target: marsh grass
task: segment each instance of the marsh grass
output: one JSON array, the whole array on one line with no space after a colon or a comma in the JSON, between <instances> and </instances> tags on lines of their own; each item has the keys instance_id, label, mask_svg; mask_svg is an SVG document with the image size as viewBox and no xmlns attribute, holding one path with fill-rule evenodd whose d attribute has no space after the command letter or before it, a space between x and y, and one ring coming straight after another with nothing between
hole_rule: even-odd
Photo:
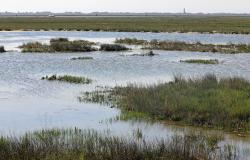
<instances>
[{"instance_id":1,"label":"marsh grass","mask_svg":"<svg viewBox=\"0 0 250 160\"><path fill-rule=\"evenodd\" d=\"M130 44L138 45L138 44L143 46L143 49L158 50L180 51L187 51L204 52L223 53L228 53L232 54L239 53L250 53L250 45L248 44L229 44L223 45L207 44L203 44L199 42L193 43L189 43L177 41L165 41L153 40L149 41L141 40L133 38L134 39L126 38L124 39L118 39L114 42L116 43L123 44Z\"/></svg>"},{"instance_id":2,"label":"marsh grass","mask_svg":"<svg viewBox=\"0 0 250 160\"><path fill-rule=\"evenodd\" d=\"M125 46L118 44L102 44L100 48L100 51L126 51L130 49Z\"/></svg>"},{"instance_id":3,"label":"marsh grass","mask_svg":"<svg viewBox=\"0 0 250 160\"><path fill-rule=\"evenodd\" d=\"M219 64L219 61L216 59L205 60L201 59L190 59L186 60L182 60L179 62L189 63L204 64Z\"/></svg>"},{"instance_id":4,"label":"marsh grass","mask_svg":"<svg viewBox=\"0 0 250 160\"><path fill-rule=\"evenodd\" d=\"M78 40L70 41L66 38L58 38L56 39L51 39L49 45L40 43L41 42L32 42L21 45L21 46L18 47L21 48L22 52L41 52L47 53L64 52L87 52L96 51L97 49L91 46L95 44L96 43L83 40Z\"/></svg>"},{"instance_id":5,"label":"marsh grass","mask_svg":"<svg viewBox=\"0 0 250 160\"><path fill-rule=\"evenodd\" d=\"M149 141L144 139L142 131L138 129L131 138L112 136L107 133L101 133L91 130L83 130L75 128L76 129L72 129L58 130L60 129L43 130L25 134L25 135L19 137L11 136L2 136L0 139L0 158L6 160L54 160L147 160L151 159L158 160L169 160L167 159L176 160L212 160L216 159L227 160L232 160L237 159L237 153L235 149L230 146L227 152L225 149L216 147L221 140L221 138L199 135L189 135L169 137L169 140L157 139Z\"/></svg>"},{"instance_id":6,"label":"marsh grass","mask_svg":"<svg viewBox=\"0 0 250 160\"><path fill-rule=\"evenodd\" d=\"M182 32L180 33L188 32L211 33L243 34L250 34L250 20L248 16L188 16L160 16L124 17L52 17L54 18L46 17L7 17L0 18L0 30L24 30L28 31L33 30L43 30L45 31L54 30L73 31L71 30L84 31L114 31L137 32Z\"/></svg>"},{"instance_id":7,"label":"marsh grass","mask_svg":"<svg viewBox=\"0 0 250 160\"><path fill-rule=\"evenodd\" d=\"M76 57L78 58L75 57L70 59L73 60L93 60L93 57Z\"/></svg>"},{"instance_id":8,"label":"marsh grass","mask_svg":"<svg viewBox=\"0 0 250 160\"><path fill-rule=\"evenodd\" d=\"M59 81L71 83L80 84L89 84L93 81L91 79L83 77L79 77L67 75L61 76L53 75L51 76L46 76L41 78L42 80L55 81Z\"/></svg>"},{"instance_id":9,"label":"marsh grass","mask_svg":"<svg viewBox=\"0 0 250 160\"><path fill-rule=\"evenodd\" d=\"M153 119L172 121L197 126L209 127L240 132L249 132L250 128L250 82L242 78L235 77L231 78L223 78L219 79L214 75L207 75L198 79L186 79L180 76L181 77L176 76L173 82L148 86L135 85L129 85L125 87L116 87L105 93L96 91L91 93L86 94L80 99L83 101L108 104L121 108L124 113L132 112L141 113L150 117Z\"/></svg>"},{"instance_id":10,"label":"marsh grass","mask_svg":"<svg viewBox=\"0 0 250 160\"><path fill-rule=\"evenodd\" d=\"M6 52L5 48L3 47L5 46L0 46L0 53L2 53Z\"/></svg>"}]
</instances>

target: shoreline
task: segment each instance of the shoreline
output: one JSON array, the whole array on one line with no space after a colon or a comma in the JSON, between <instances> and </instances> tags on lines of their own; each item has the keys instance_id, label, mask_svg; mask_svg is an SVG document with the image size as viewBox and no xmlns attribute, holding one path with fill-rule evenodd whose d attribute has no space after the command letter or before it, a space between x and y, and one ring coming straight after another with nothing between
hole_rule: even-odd
<instances>
[{"instance_id":1,"label":"shoreline","mask_svg":"<svg viewBox=\"0 0 250 160\"><path fill-rule=\"evenodd\" d=\"M0 33L18 32L106 32L108 33L113 32L120 33L118 32L131 33L144 33L165 34L192 34L209 35L243 35L247 36L250 35L250 31L249 33L236 33L218 32L217 31L211 32L187 32L177 31L169 32L147 31L131 31L113 30L76 30L78 29L70 30L72 29L66 30L62 30L58 29L54 30L53 29L45 30L41 29L39 30L27 29L9 30L1 30L0 28Z\"/></svg>"}]
</instances>

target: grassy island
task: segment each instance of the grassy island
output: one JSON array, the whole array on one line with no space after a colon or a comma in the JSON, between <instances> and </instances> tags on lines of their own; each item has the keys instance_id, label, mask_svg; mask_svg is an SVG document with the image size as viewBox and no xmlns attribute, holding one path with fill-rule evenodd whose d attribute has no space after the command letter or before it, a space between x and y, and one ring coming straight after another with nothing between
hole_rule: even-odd
<instances>
[{"instance_id":1,"label":"grassy island","mask_svg":"<svg viewBox=\"0 0 250 160\"><path fill-rule=\"evenodd\" d=\"M138 45L142 45L142 49L159 50L178 51L185 51L200 52L204 52L223 53L228 53L232 54L237 53L250 53L250 44L228 44L224 45L208 44L203 44L199 42L194 43L190 43L175 41L163 41L155 40L149 41L132 38L133 39L127 38L123 38L125 39L116 39L115 43L119 44Z\"/></svg>"},{"instance_id":2,"label":"grassy island","mask_svg":"<svg viewBox=\"0 0 250 160\"><path fill-rule=\"evenodd\" d=\"M131 38L126 38L124 39L116 39L115 43L121 44L136 45L142 45L143 49L158 50L178 51L184 51L203 52L223 53L235 54L236 53L250 53L250 44L228 44L224 45L208 44L203 44L199 42L193 43L182 42L176 41L165 41L153 40L149 41L136 39L135 38L129 39Z\"/></svg>"},{"instance_id":3,"label":"grassy island","mask_svg":"<svg viewBox=\"0 0 250 160\"><path fill-rule=\"evenodd\" d=\"M116 87L106 92L100 92L98 91L90 93L86 93L80 100L107 104L121 108L124 113L130 112L135 113L141 113L153 119L172 121L197 126L210 127L235 131L250 132L250 82L244 79L235 77L233 78L225 78L219 79L213 75L207 75L202 78L196 79L185 79L181 77L175 77L175 80L172 82L150 86L132 85L125 87Z\"/></svg>"},{"instance_id":4,"label":"grassy island","mask_svg":"<svg viewBox=\"0 0 250 160\"><path fill-rule=\"evenodd\" d=\"M21 46L18 47L21 48L22 52L42 52L46 53L65 52L87 52L96 51L97 49L91 46L95 44L95 43L83 40L78 40L70 41L66 38L58 38L56 39L52 39L50 40L50 44L43 44L39 42L32 42L21 45Z\"/></svg>"}]
</instances>

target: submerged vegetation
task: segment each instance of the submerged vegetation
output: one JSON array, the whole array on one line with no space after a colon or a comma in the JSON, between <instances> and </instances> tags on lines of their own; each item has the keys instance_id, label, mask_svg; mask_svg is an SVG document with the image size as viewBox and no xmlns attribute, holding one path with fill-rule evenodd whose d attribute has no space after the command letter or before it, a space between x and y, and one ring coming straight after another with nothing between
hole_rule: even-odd
<instances>
[{"instance_id":1,"label":"submerged vegetation","mask_svg":"<svg viewBox=\"0 0 250 160\"><path fill-rule=\"evenodd\" d=\"M0 30L34 30L36 31L41 30L50 31L48 30L69 31L73 30L80 31L114 31L137 32L188 32L211 33L216 33L239 34L250 34L250 20L249 16L206 16L208 15L200 16L182 16L158 16L126 17L11 17L5 18L7 17L0 18Z\"/></svg>"},{"instance_id":2,"label":"submerged vegetation","mask_svg":"<svg viewBox=\"0 0 250 160\"><path fill-rule=\"evenodd\" d=\"M223 45L207 44L203 44L199 42L194 43L190 43L175 41L163 41L155 40L149 41L134 39L124 38L126 39L118 39L114 42L117 43L125 44L129 44L131 45L132 43L136 45L138 44L143 45L143 49L167 50L172 51L184 51L211 52L216 53L214 52L225 53L232 53L230 54L239 53L250 53L250 44L229 44Z\"/></svg>"},{"instance_id":3,"label":"submerged vegetation","mask_svg":"<svg viewBox=\"0 0 250 160\"><path fill-rule=\"evenodd\" d=\"M21 47L22 52L43 52L47 53L62 52L85 52L96 51L97 49L91 46L95 44L96 43L83 40L78 40L70 41L66 38L59 38L57 39L51 39L49 45L40 43L41 42L32 42L19 46L20 49Z\"/></svg>"},{"instance_id":4,"label":"submerged vegetation","mask_svg":"<svg viewBox=\"0 0 250 160\"><path fill-rule=\"evenodd\" d=\"M130 49L125 46L117 44L102 44L100 48L100 51L126 51Z\"/></svg>"},{"instance_id":5,"label":"submerged vegetation","mask_svg":"<svg viewBox=\"0 0 250 160\"><path fill-rule=\"evenodd\" d=\"M181 77L175 77L175 80L172 82L150 86L132 85L125 87L116 87L107 92L106 95L97 91L95 92L85 94L80 100L103 103L112 105L122 109L125 112L134 112L143 113L151 117L152 119L167 120L198 126L210 127L235 131L241 131L245 132L250 130L250 82L244 79L235 77L233 78L225 78L219 79L214 75L207 75L199 79L185 79Z\"/></svg>"},{"instance_id":6,"label":"submerged vegetation","mask_svg":"<svg viewBox=\"0 0 250 160\"><path fill-rule=\"evenodd\" d=\"M73 60L93 60L93 57L80 57L74 58L76 57L70 59Z\"/></svg>"},{"instance_id":7,"label":"submerged vegetation","mask_svg":"<svg viewBox=\"0 0 250 160\"><path fill-rule=\"evenodd\" d=\"M61 76L54 75L50 76L46 76L41 78L42 80L55 81L60 81L72 83L79 84L88 84L92 82L92 80L88 78L83 77L79 77L67 75Z\"/></svg>"},{"instance_id":8,"label":"submerged vegetation","mask_svg":"<svg viewBox=\"0 0 250 160\"><path fill-rule=\"evenodd\" d=\"M0 53L6 52L4 46L0 46Z\"/></svg>"},{"instance_id":9,"label":"submerged vegetation","mask_svg":"<svg viewBox=\"0 0 250 160\"><path fill-rule=\"evenodd\" d=\"M201 59L190 59L186 60L182 60L179 62L190 63L205 64L219 64L219 61L216 59L205 60Z\"/></svg>"},{"instance_id":10,"label":"submerged vegetation","mask_svg":"<svg viewBox=\"0 0 250 160\"><path fill-rule=\"evenodd\" d=\"M33 160L37 159L52 160L147 160L151 159L158 160L169 160L167 159L176 160L212 160L216 159L225 160L231 160L238 159L237 151L233 147L229 146L220 148L217 146L221 139L219 137L196 135L173 136L168 138L170 140L154 140L148 143L143 137L143 133L139 132L129 139L121 137L111 136L106 133L101 133L91 130L83 130L74 128L76 129L61 130L57 129L39 131L31 133L27 133L23 136L19 137L3 136L0 139L0 157L5 160Z\"/></svg>"}]
</instances>

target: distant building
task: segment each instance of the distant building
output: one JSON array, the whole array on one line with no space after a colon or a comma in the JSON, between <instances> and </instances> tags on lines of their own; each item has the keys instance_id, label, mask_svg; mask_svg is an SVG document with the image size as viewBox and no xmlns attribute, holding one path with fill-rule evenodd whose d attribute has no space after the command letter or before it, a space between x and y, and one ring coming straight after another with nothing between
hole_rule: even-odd
<instances>
[{"instance_id":1,"label":"distant building","mask_svg":"<svg viewBox=\"0 0 250 160\"><path fill-rule=\"evenodd\" d=\"M186 14L186 9L184 7L183 12L183 14Z\"/></svg>"}]
</instances>

